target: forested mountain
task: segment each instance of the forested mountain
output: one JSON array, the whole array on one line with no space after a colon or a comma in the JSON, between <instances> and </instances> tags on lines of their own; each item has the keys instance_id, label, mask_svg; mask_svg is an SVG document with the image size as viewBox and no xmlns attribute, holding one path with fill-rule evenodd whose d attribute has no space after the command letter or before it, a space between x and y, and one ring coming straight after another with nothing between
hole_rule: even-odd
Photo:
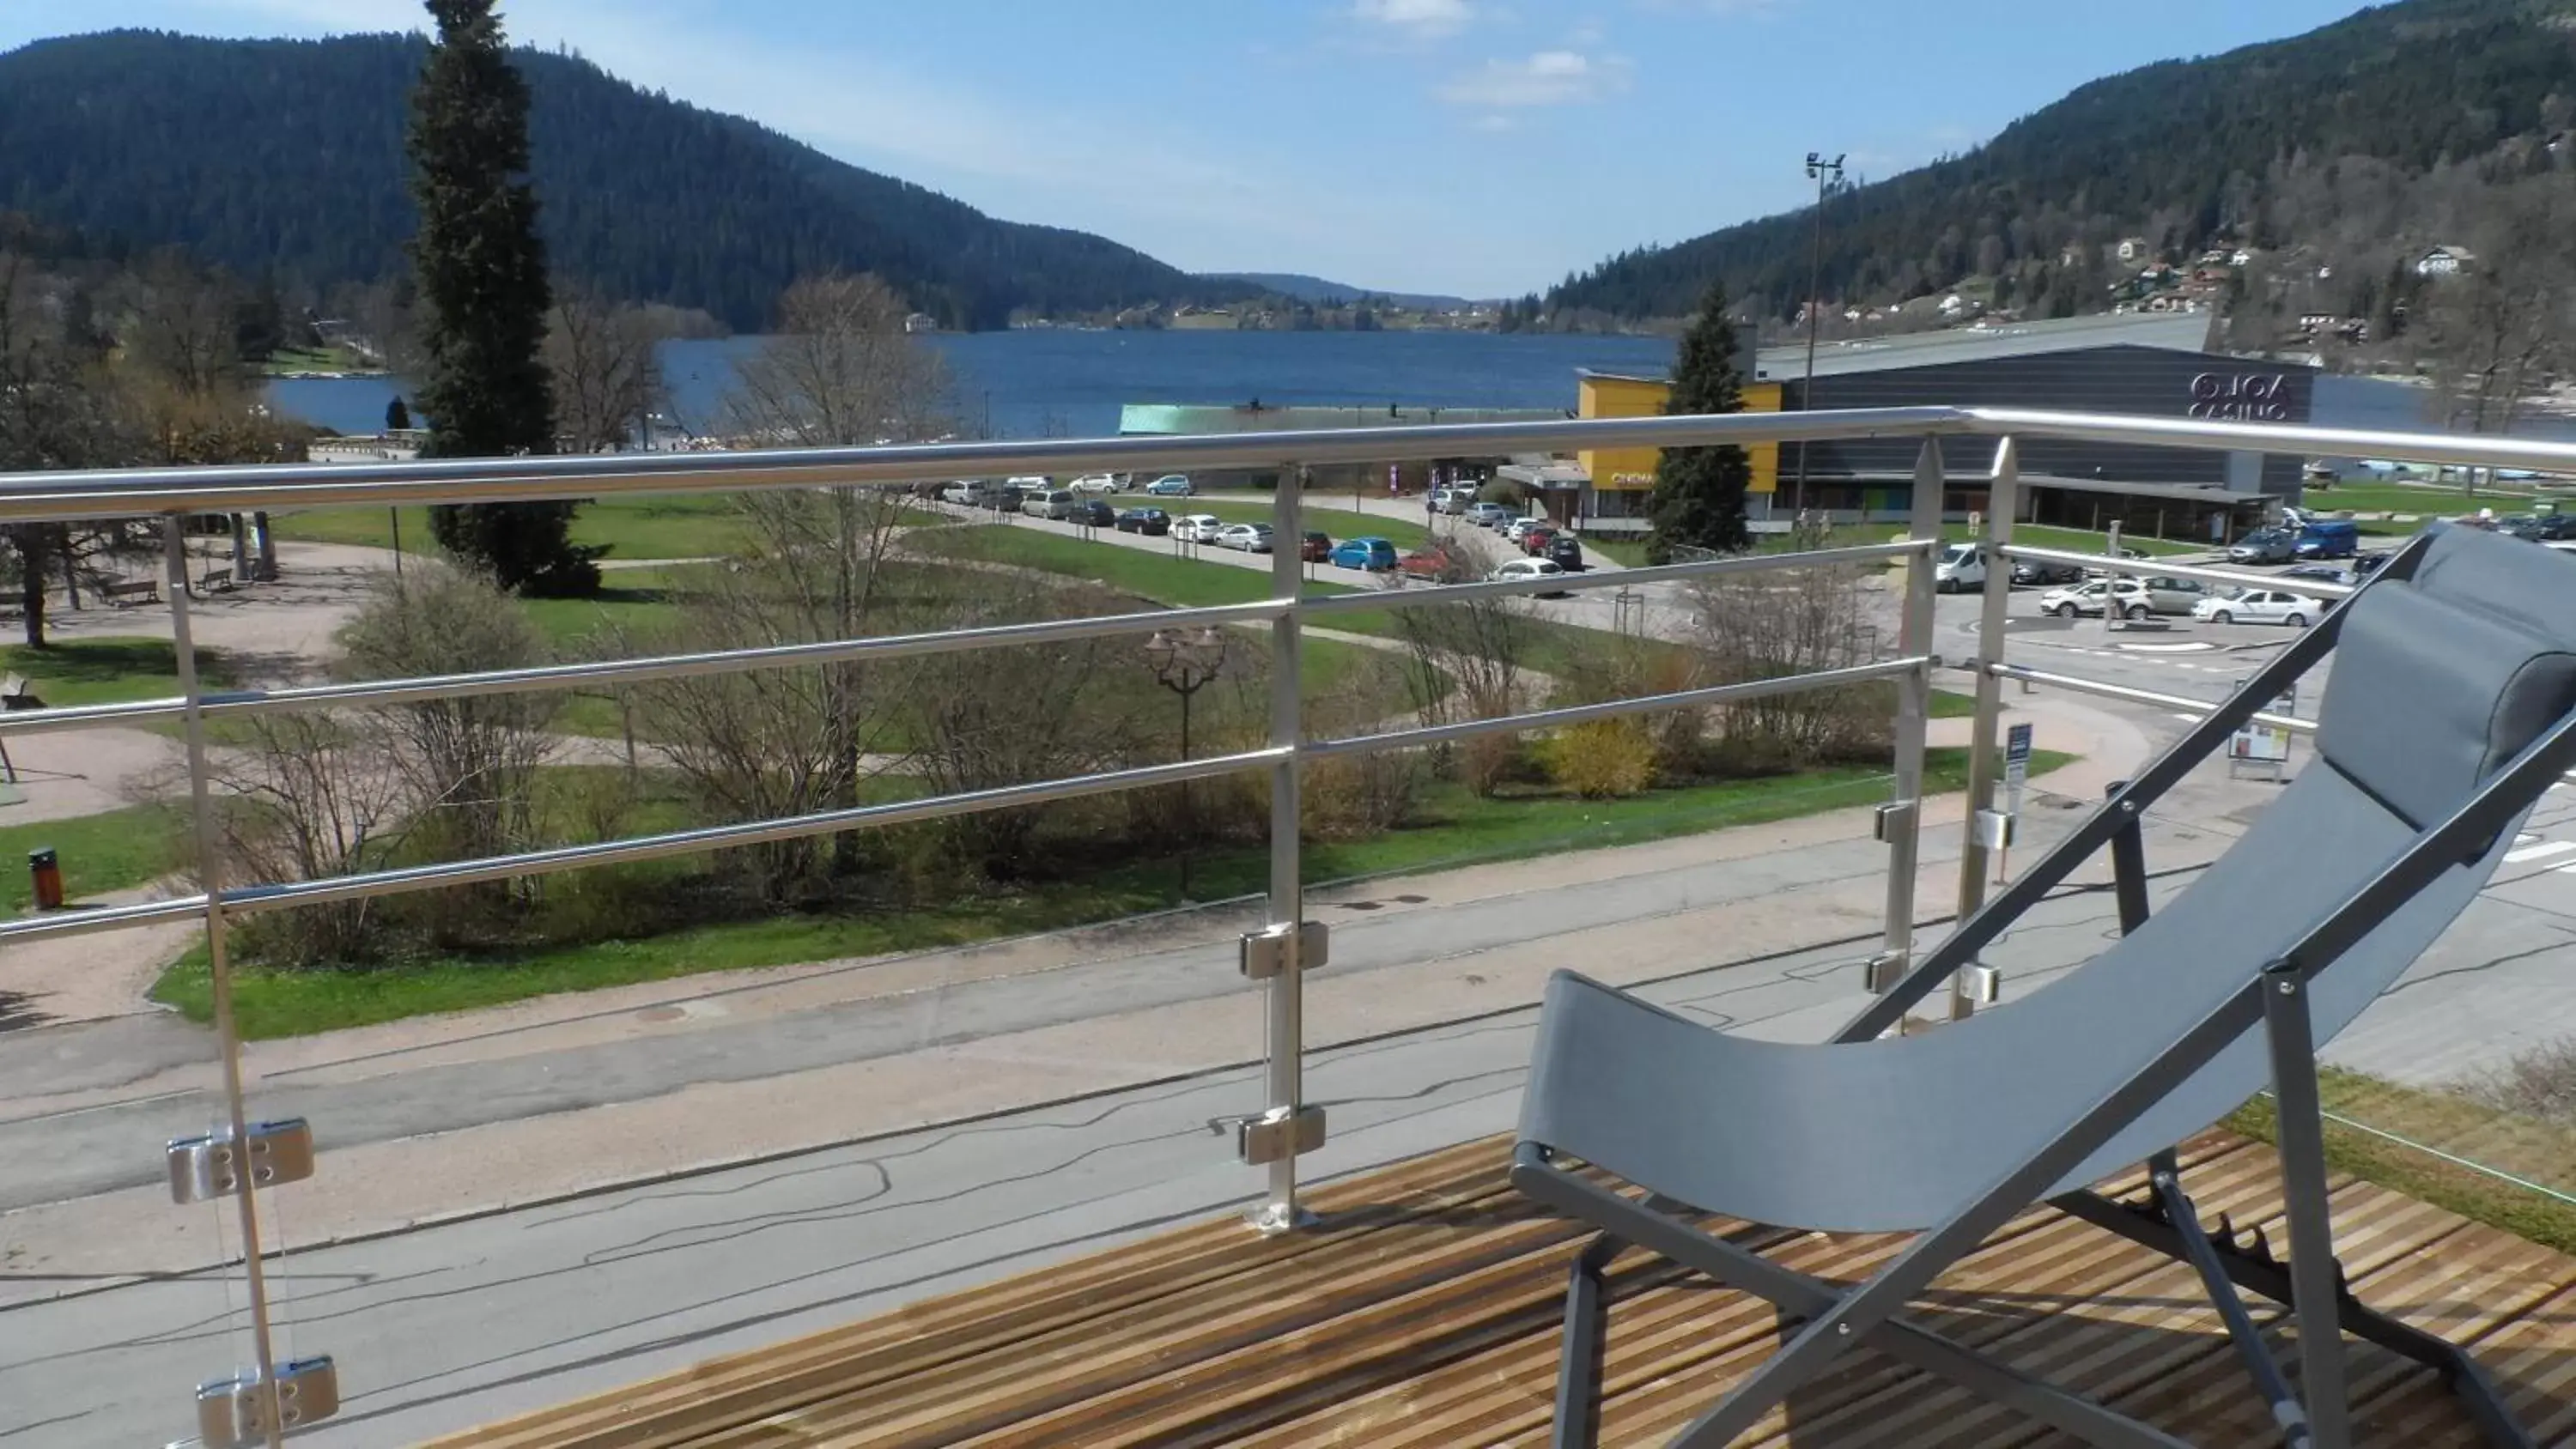
<instances>
[{"instance_id":1,"label":"forested mountain","mask_svg":"<svg viewBox=\"0 0 2576 1449\"><path fill-rule=\"evenodd\" d=\"M1466 307L1469 299L1449 295L1374 291L1304 274L1260 273L1206 274L1215 280L1242 283L1316 306L1340 306L1362 298L1379 298L1396 307L1435 311Z\"/></svg>"},{"instance_id":2,"label":"forested mountain","mask_svg":"<svg viewBox=\"0 0 2576 1449\"><path fill-rule=\"evenodd\" d=\"M2400 248L2473 240L2482 220L2479 193L2569 164L2560 143L2576 113L2576 0L2400 0L2290 39L2202 59L2161 63L2089 84L2008 127L1984 147L1893 178L1843 189L1829 204L1821 295L1862 301L1900 299L1976 278L2002 279L2007 301L2058 314L2104 307L2105 251L2134 235L2155 254L2182 261L2219 239L2260 250L2309 247L2354 278L2385 278ZM1713 273L1757 316L1788 317L1807 295L1813 210L1804 209L1614 258L1552 291L1551 307L1633 317L1684 315ZM2370 297L2324 299L2366 314Z\"/></svg>"},{"instance_id":3,"label":"forested mountain","mask_svg":"<svg viewBox=\"0 0 2576 1449\"><path fill-rule=\"evenodd\" d=\"M533 170L553 265L563 275L615 298L705 309L742 330L763 326L780 292L801 274L835 268L876 272L948 326L998 327L1014 312L1090 311L1154 301L1229 301L1259 293L1251 284L1197 278L1096 235L995 220L937 192L844 164L755 124L643 92L572 56L523 50L516 57L533 90ZM251 277L281 275L318 290L400 275L414 222L402 150L410 91L426 49L420 36L356 36L317 41L224 41L131 31L40 41L0 56L0 209L140 248L175 243Z\"/></svg>"}]
</instances>

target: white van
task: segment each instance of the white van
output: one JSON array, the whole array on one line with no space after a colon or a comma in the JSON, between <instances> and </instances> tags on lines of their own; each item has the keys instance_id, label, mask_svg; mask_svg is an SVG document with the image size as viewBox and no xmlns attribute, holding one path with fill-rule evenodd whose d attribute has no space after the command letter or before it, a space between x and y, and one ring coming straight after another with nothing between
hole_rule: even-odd
<instances>
[{"instance_id":1,"label":"white van","mask_svg":"<svg viewBox=\"0 0 2576 1449\"><path fill-rule=\"evenodd\" d=\"M1968 590L1983 591L1987 580L1987 568L1980 544L1962 543L1948 546L1937 557L1934 573L1936 592L1953 593Z\"/></svg>"},{"instance_id":2,"label":"white van","mask_svg":"<svg viewBox=\"0 0 2576 1449\"><path fill-rule=\"evenodd\" d=\"M1075 496L1068 488L1053 488L1024 495L1020 510L1025 514L1058 521L1070 519L1075 502Z\"/></svg>"}]
</instances>

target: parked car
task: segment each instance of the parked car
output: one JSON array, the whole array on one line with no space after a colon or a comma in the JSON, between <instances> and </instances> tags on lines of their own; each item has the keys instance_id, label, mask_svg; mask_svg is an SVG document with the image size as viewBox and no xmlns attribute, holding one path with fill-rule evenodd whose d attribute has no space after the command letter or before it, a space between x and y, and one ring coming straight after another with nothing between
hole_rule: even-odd
<instances>
[{"instance_id":1,"label":"parked car","mask_svg":"<svg viewBox=\"0 0 2576 1449\"><path fill-rule=\"evenodd\" d=\"M1469 505L1462 517L1481 528L1501 528L1516 516L1508 506L1493 502L1480 502Z\"/></svg>"},{"instance_id":2,"label":"parked car","mask_svg":"<svg viewBox=\"0 0 2576 1449\"><path fill-rule=\"evenodd\" d=\"M2080 583L2086 576L2085 569L2079 565L2043 562L2028 560L2016 560L2013 564L2011 578L2012 585L2025 587L2069 585Z\"/></svg>"},{"instance_id":3,"label":"parked car","mask_svg":"<svg viewBox=\"0 0 2576 1449\"><path fill-rule=\"evenodd\" d=\"M1332 548L1327 561L1336 566L1376 572L1394 570L1398 565L1398 553L1392 542L1382 537L1369 536L1344 540Z\"/></svg>"},{"instance_id":4,"label":"parked car","mask_svg":"<svg viewBox=\"0 0 2576 1449\"><path fill-rule=\"evenodd\" d=\"M1096 497L1076 499L1069 516L1069 521L1079 526L1099 528L1116 526L1118 511L1113 505Z\"/></svg>"},{"instance_id":5,"label":"parked car","mask_svg":"<svg viewBox=\"0 0 2576 1449\"><path fill-rule=\"evenodd\" d=\"M2220 624L2243 623L2283 623L2301 629L2325 614L2327 606L2321 600L2284 591L2247 588L2227 596L2205 599L2193 609L2193 617L2200 621Z\"/></svg>"},{"instance_id":6,"label":"parked car","mask_svg":"<svg viewBox=\"0 0 2576 1449\"><path fill-rule=\"evenodd\" d=\"M1144 491L1149 495L1186 497L1195 494L1190 478L1181 474L1166 474L1148 482Z\"/></svg>"},{"instance_id":7,"label":"parked car","mask_svg":"<svg viewBox=\"0 0 2576 1449\"><path fill-rule=\"evenodd\" d=\"M1020 509L1022 513L1057 521L1070 519L1076 499L1069 489L1050 488L1023 494Z\"/></svg>"},{"instance_id":8,"label":"parked car","mask_svg":"<svg viewBox=\"0 0 2576 1449\"><path fill-rule=\"evenodd\" d=\"M1334 550L1334 542L1326 532L1310 530L1302 534L1299 553L1302 562L1326 562Z\"/></svg>"},{"instance_id":9,"label":"parked car","mask_svg":"<svg viewBox=\"0 0 2576 1449\"><path fill-rule=\"evenodd\" d=\"M1499 526L1504 540L1516 545L1521 544L1530 530L1544 526L1546 519L1528 516L1513 517Z\"/></svg>"},{"instance_id":10,"label":"parked car","mask_svg":"<svg viewBox=\"0 0 2576 1449\"><path fill-rule=\"evenodd\" d=\"M1203 543L1213 542L1226 526L1223 520L1213 515L1195 514L1182 516L1172 522L1169 529L1171 536L1188 542Z\"/></svg>"},{"instance_id":11,"label":"parked car","mask_svg":"<svg viewBox=\"0 0 2576 1449\"><path fill-rule=\"evenodd\" d=\"M1488 576L1488 580L1497 582L1544 577L1561 577L1565 571L1551 560L1540 558L1522 558L1508 561L1494 569ZM1541 598L1564 598L1570 596L1566 590L1536 592L1533 596Z\"/></svg>"},{"instance_id":12,"label":"parked car","mask_svg":"<svg viewBox=\"0 0 2576 1449\"><path fill-rule=\"evenodd\" d=\"M1224 526L1213 540L1218 546L1253 553L1269 553L1272 547L1272 527L1267 523L1243 523Z\"/></svg>"},{"instance_id":13,"label":"parked car","mask_svg":"<svg viewBox=\"0 0 2576 1449\"><path fill-rule=\"evenodd\" d=\"M1571 534L1556 533L1551 535L1544 556L1568 572L1580 572L1586 568L1580 541Z\"/></svg>"},{"instance_id":14,"label":"parked car","mask_svg":"<svg viewBox=\"0 0 2576 1449\"><path fill-rule=\"evenodd\" d=\"M1137 533L1148 536L1162 536L1169 533L1172 521L1169 514L1160 508L1139 507L1125 510L1117 514L1114 525L1117 531Z\"/></svg>"},{"instance_id":15,"label":"parked car","mask_svg":"<svg viewBox=\"0 0 2576 1449\"><path fill-rule=\"evenodd\" d=\"M1432 507L1440 513L1452 515L1464 514L1473 506L1477 489L1471 486L1457 485L1437 489L1432 496Z\"/></svg>"},{"instance_id":16,"label":"parked car","mask_svg":"<svg viewBox=\"0 0 2576 1449\"><path fill-rule=\"evenodd\" d=\"M1399 569L1408 576L1435 580L1449 577L1460 571L1455 557L1447 547L1435 540L1420 549L1406 553L1399 560Z\"/></svg>"},{"instance_id":17,"label":"parked car","mask_svg":"<svg viewBox=\"0 0 2576 1449\"><path fill-rule=\"evenodd\" d=\"M2305 564L2283 570L2279 576L2283 580L2312 580L2337 584L2350 584L2356 576L2350 570L2330 564Z\"/></svg>"},{"instance_id":18,"label":"parked car","mask_svg":"<svg viewBox=\"0 0 2576 1449\"><path fill-rule=\"evenodd\" d=\"M1936 592L1954 593L1966 590L1983 591L1987 575L1985 559L1979 544L1963 543L1949 546L1936 559L1934 570Z\"/></svg>"},{"instance_id":19,"label":"parked car","mask_svg":"<svg viewBox=\"0 0 2576 1449\"><path fill-rule=\"evenodd\" d=\"M1068 485L1071 491L1085 496L1112 494L1120 491L1121 484L1113 474L1094 474L1077 477Z\"/></svg>"},{"instance_id":20,"label":"parked car","mask_svg":"<svg viewBox=\"0 0 2576 1449\"><path fill-rule=\"evenodd\" d=\"M1540 522L1523 532L1519 540L1520 547L1525 554L1534 557L1546 557L1547 545L1562 532L1552 523Z\"/></svg>"},{"instance_id":21,"label":"parked car","mask_svg":"<svg viewBox=\"0 0 2576 1449\"><path fill-rule=\"evenodd\" d=\"M2296 556L2296 538L2288 530L2267 527L2247 534L2228 549L2227 556L2231 562L2243 564L2269 564L2291 562Z\"/></svg>"},{"instance_id":22,"label":"parked car","mask_svg":"<svg viewBox=\"0 0 2576 1449\"><path fill-rule=\"evenodd\" d=\"M2189 615L2201 600L2210 594L2210 588L2200 581L2169 577L2149 577L2142 581L2151 610L2159 614Z\"/></svg>"},{"instance_id":23,"label":"parked car","mask_svg":"<svg viewBox=\"0 0 2576 1449\"><path fill-rule=\"evenodd\" d=\"M2351 564L2351 571L2357 575L2367 577L2387 562L2389 554L2364 554L2356 557Z\"/></svg>"},{"instance_id":24,"label":"parked car","mask_svg":"<svg viewBox=\"0 0 2576 1449\"><path fill-rule=\"evenodd\" d=\"M2042 612L2070 620L2082 615L2099 615L2115 603L2122 617L2145 620L2154 610L2147 588L2137 580L2121 578L2092 580L2051 590L2041 596L2039 606Z\"/></svg>"},{"instance_id":25,"label":"parked car","mask_svg":"<svg viewBox=\"0 0 2576 1449\"><path fill-rule=\"evenodd\" d=\"M982 480L958 480L943 486L937 496L943 501L953 504L972 507L982 503L987 486Z\"/></svg>"},{"instance_id":26,"label":"parked car","mask_svg":"<svg viewBox=\"0 0 2576 1449\"><path fill-rule=\"evenodd\" d=\"M2313 520L2306 523L2293 538L2292 549L2294 557L2305 559L2327 559L2352 557L2357 553L2360 535L2357 524L2348 520Z\"/></svg>"},{"instance_id":27,"label":"parked car","mask_svg":"<svg viewBox=\"0 0 2576 1449\"><path fill-rule=\"evenodd\" d=\"M2576 514L2561 510L2542 516L2536 541L2551 542L2576 540Z\"/></svg>"}]
</instances>

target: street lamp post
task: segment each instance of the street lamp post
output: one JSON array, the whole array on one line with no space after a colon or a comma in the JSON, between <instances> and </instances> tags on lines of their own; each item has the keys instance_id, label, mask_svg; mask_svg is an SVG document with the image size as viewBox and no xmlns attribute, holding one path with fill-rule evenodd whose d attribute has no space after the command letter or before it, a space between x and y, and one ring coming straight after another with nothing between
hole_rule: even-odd
<instances>
[{"instance_id":1,"label":"street lamp post","mask_svg":"<svg viewBox=\"0 0 2576 1449\"><path fill-rule=\"evenodd\" d=\"M1225 637L1215 626L1204 626L1192 634L1155 630L1142 649L1158 683L1180 697L1180 758L1185 763L1190 757L1191 697L1217 677L1223 665L1226 646ZM1194 823L1188 781L1179 783L1183 839L1179 863L1179 890L1184 901L1190 899Z\"/></svg>"},{"instance_id":2,"label":"street lamp post","mask_svg":"<svg viewBox=\"0 0 2576 1449\"><path fill-rule=\"evenodd\" d=\"M1802 410L1814 409L1813 386L1821 310L1821 270L1825 206L1830 184L1842 178L1845 156L1840 154L1828 161L1819 152L1809 152L1805 161L1806 174L1818 183L1811 255L1811 283L1807 309L1808 330L1805 377L1801 401ZM1805 510L1809 444L1803 441L1798 446L1798 462L1793 499L1793 512L1802 519Z\"/></svg>"}]
</instances>

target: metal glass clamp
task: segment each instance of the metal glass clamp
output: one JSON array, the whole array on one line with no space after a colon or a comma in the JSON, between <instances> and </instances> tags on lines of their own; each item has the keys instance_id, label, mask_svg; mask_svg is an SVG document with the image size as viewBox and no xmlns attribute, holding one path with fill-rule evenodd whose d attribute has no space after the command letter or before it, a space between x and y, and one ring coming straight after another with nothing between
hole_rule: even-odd
<instances>
[{"instance_id":1,"label":"metal glass clamp","mask_svg":"<svg viewBox=\"0 0 2576 1449\"><path fill-rule=\"evenodd\" d=\"M1869 957L1864 961L1865 988L1875 995L1883 995L1904 977L1910 965L1910 951L1883 951Z\"/></svg>"},{"instance_id":2,"label":"metal glass clamp","mask_svg":"<svg viewBox=\"0 0 2576 1449\"><path fill-rule=\"evenodd\" d=\"M1326 1142L1326 1115L1323 1106L1310 1104L1292 1108L1276 1108L1257 1117L1237 1119L1235 1124L1238 1155L1245 1165L1262 1165L1318 1150Z\"/></svg>"},{"instance_id":3,"label":"metal glass clamp","mask_svg":"<svg viewBox=\"0 0 2576 1449\"><path fill-rule=\"evenodd\" d=\"M1281 975L1286 968L1286 946L1291 927L1283 923L1239 937L1241 972L1247 979L1266 980ZM1324 922L1306 921L1296 926L1298 968L1301 972L1323 967L1329 959L1329 931Z\"/></svg>"},{"instance_id":4,"label":"metal glass clamp","mask_svg":"<svg viewBox=\"0 0 2576 1449\"><path fill-rule=\"evenodd\" d=\"M2010 812L1981 809L1974 813L1973 824L1976 845L1988 850L2001 850L2009 848L2013 844L2016 831L2017 817Z\"/></svg>"},{"instance_id":5,"label":"metal glass clamp","mask_svg":"<svg viewBox=\"0 0 2576 1449\"><path fill-rule=\"evenodd\" d=\"M197 1392L198 1435L205 1449L239 1449L268 1442L268 1387L255 1372L203 1384ZM340 1406L335 1369L329 1357L315 1357L282 1364L276 1368L273 1384L281 1432L292 1431L332 1416Z\"/></svg>"},{"instance_id":6,"label":"metal glass clamp","mask_svg":"<svg viewBox=\"0 0 2576 1449\"><path fill-rule=\"evenodd\" d=\"M1971 964L1960 969L1952 979L1951 1020L1967 1019L1979 1006L1991 1006L1999 1003L2001 974L1997 968L1982 964Z\"/></svg>"},{"instance_id":7,"label":"metal glass clamp","mask_svg":"<svg viewBox=\"0 0 2576 1449\"><path fill-rule=\"evenodd\" d=\"M1914 829L1919 807L1919 801L1909 799L1881 804L1876 807L1873 819L1873 838L1878 842L1887 843L1899 840Z\"/></svg>"},{"instance_id":8,"label":"metal glass clamp","mask_svg":"<svg viewBox=\"0 0 2576 1449\"><path fill-rule=\"evenodd\" d=\"M167 1171L174 1201L183 1204L213 1200L232 1195L240 1189L240 1172L246 1163L252 1187L263 1188L306 1179L314 1174L314 1151L309 1123L302 1118L248 1123L246 1142L236 1144L228 1127L209 1134L172 1140L167 1147Z\"/></svg>"}]
</instances>

